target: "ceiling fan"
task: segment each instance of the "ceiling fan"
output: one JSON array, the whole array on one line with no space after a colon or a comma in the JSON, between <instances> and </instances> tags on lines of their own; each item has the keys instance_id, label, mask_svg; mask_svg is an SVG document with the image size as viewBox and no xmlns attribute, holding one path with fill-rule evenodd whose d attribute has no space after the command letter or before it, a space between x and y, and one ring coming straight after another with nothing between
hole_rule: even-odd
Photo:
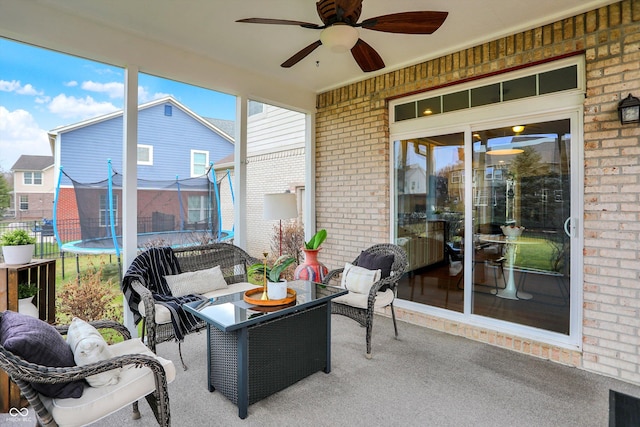
<instances>
[{"instance_id":1,"label":"ceiling fan","mask_svg":"<svg viewBox=\"0 0 640 427\"><path fill-rule=\"evenodd\" d=\"M385 67L384 62L377 51L359 37L357 27L377 31L402 34L431 34L442 25L449 12L427 11L416 11L391 14L366 19L358 23L362 8L363 0L321 0L316 3L318 14L324 25L292 20L261 18L252 18L242 19L235 22L266 24L287 25L296 25L304 28L321 30L320 39L304 48L282 63L282 67L288 68L298 63L321 45L329 46L332 50L338 52L350 50L356 62L364 72L376 71Z\"/></svg>"}]
</instances>

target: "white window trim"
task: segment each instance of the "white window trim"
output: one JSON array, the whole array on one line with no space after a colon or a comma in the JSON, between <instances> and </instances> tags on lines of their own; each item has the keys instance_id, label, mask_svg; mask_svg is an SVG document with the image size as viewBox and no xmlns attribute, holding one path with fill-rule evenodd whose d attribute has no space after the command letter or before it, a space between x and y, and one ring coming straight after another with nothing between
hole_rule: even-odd
<instances>
[{"instance_id":1,"label":"white window trim","mask_svg":"<svg viewBox=\"0 0 640 427\"><path fill-rule=\"evenodd\" d=\"M21 211L28 211L29 209L29 200L28 195L20 195L19 197L18 210ZM26 202L27 208L25 209L22 208L22 203L23 205L22 199L25 198L26 198Z\"/></svg>"},{"instance_id":2,"label":"white window trim","mask_svg":"<svg viewBox=\"0 0 640 427\"><path fill-rule=\"evenodd\" d=\"M40 171L24 171L23 173L23 177L22 182L23 180L23 185L28 186L42 186L44 181L44 174ZM36 173L40 173L40 180L41 182L39 184L35 183L35 175ZM26 183L26 178L27 174L31 174L31 183Z\"/></svg>"},{"instance_id":3,"label":"white window trim","mask_svg":"<svg viewBox=\"0 0 640 427\"><path fill-rule=\"evenodd\" d=\"M147 161L140 160L139 155L138 157L137 164L140 165L153 165L153 146L151 145L142 144L138 144L137 147L139 149L143 148L148 150L149 157L148 155L149 160Z\"/></svg>"},{"instance_id":4,"label":"white window trim","mask_svg":"<svg viewBox=\"0 0 640 427\"><path fill-rule=\"evenodd\" d=\"M192 149L190 153L190 176L193 177L197 177L203 175L195 172L194 156L197 154L205 154L206 158L205 165L205 170L207 169L206 168L209 164L209 151L203 150L194 150Z\"/></svg>"}]
</instances>

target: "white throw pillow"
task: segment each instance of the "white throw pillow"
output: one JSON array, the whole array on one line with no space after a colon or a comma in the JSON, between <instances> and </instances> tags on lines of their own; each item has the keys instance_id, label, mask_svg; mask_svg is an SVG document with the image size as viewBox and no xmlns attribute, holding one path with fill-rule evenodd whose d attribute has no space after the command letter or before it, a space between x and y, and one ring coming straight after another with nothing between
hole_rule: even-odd
<instances>
[{"instance_id":1,"label":"white throw pillow","mask_svg":"<svg viewBox=\"0 0 640 427\"><path fill-rule=\"evenodd\" d=\"M83 320L76 317L72 321L69 327L67 335L67 341L74 355L74 360L78 366L82 366L109 359L112 357L107 343L97 329ZM97 387L116 384L119 380L121 368L116 369L87 377L86 379L90 386Z\"/></svg>"},{"instance_id":2,"label":"white throw pillow","mask_svg":"<svg viewBox=\"0 0 640 427\"><path fill-rule=\"evenodd\" d=\"M219 265L212 268L183 273L176 275L172 275L164 276L173 296L178 297L191 294L205 294L219 289L223 289L228 286Z\"/></svg>"},{"instance_id":3,"label":"white throw pillow","mask_svg":"<svg viewBox=\"0 0 640 427\"><path fill-rule=\"evenodd\" d=\"M356 266L346 262L342 275L341 287L345 288L352 292L363 294L368 294L372 285L380 279L381 275L381 270L371 270Z\"/></svg>"}]
</instances>

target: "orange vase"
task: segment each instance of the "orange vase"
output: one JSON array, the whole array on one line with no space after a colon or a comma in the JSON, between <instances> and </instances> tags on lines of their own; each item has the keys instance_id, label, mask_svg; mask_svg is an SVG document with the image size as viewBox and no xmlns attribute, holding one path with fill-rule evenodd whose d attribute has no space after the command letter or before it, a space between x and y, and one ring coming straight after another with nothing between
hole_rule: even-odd
<instances>
[{"instance_id":1,"label":"orange vase","mask_svg":"<svg viewBox=\"0 0 640 427\"><path fill-rule=\"evenodd\" d=\"M328 272L328 268L323 264L318 261L317 257L320 249L302 249L305 255L304 262L297 267L294 273L294 279L299 280L307 280L319 283L323 281Z\"/></svg>"}]
</instances>

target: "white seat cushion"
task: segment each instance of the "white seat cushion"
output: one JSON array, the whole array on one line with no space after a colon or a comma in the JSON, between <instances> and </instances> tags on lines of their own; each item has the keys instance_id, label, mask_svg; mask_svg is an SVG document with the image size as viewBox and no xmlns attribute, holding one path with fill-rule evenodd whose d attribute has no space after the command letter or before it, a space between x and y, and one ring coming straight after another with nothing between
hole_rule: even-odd
<instances>
[{"instance_id":1,"label":"white seat cushion","mask_svg":"<svg viewBox=\"0 0 640 427\"><path fill-rule=\"evenodd\" d=\"M104 386L98 388L86 387L81 397L77 399L72 398L60 399L47 397L40 395L41 400L58 424L62 426L82 426L102 418L149 394L155 390L155 382L154 377L149 368L136 368L132 366L125 366L120 373L120 380L117 384ZM168 383L174 381L176 372L174 364L169 360L156 356L138 339L131 339L109 346L109 350L114 357L129 354L143 354L155 357L164 367Z\"/></svg>"},{"instance_id":2,"label":"white seat cushion","mask_svg":"<svg viewBox=\"0 0 640 427\"><path fill-rule=\"evenodd\" d=\"M240 282L229 285L225 288L205 293L203 296L210 298L226 295L237 292L241 292L258 287L260 286L245 282ZM155 323L159 325L159 324L171 323L171 318L170 311L165 307L155 303ZM145 316L144 304L141 300L138 309L141 315Z\"/></svg>"},{"instance_id":3,"label":"white seat cushion","mask_svg":"<svg viewBox=\"0 0 640 427\"><path fill-rule=\"evenodd\" d=\"M365 309L368 309L368 295L350 291L346 294L332 299L332 303L337 303ZM394 299L394 293L390 288L383 292L378 292L374 304L374 308L382 308L392 303Z\"/></svg>"}]
</instances>

